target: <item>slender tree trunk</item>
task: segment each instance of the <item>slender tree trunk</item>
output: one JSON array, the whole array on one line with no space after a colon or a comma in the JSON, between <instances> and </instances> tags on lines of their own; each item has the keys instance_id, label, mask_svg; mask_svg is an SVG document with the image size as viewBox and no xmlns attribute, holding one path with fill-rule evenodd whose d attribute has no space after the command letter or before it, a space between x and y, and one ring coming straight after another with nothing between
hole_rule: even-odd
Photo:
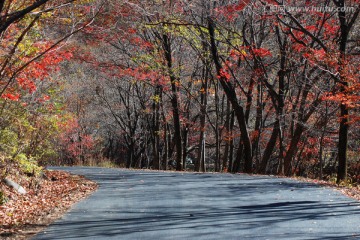
<instances>
[{"instance_id":1,"label":"slender tree trunk","mask_svg":"<svg viewBox=\"0 0 360 240\"><path fill-rule=\"evenodd\" d=\"M168 138L168 124L166 122L165 116L163 113L164 128L163 145L164 143L163 152L163 156L162 160L163 164L163 168L166 170L168 170Z\"/></svg>"},{"instance_id":2,"label":"slender tree trunk","mask_svg":"<svg viewBox=\"0 0 360 240\"><path fill-rule=\"evenodd\" d=\"M174 71L173 73L172 52L171 43L168 35L164 34L163 37L163 45L165 53L165 58L167 62L168 71L171 83L171 92L172 90L171 102L173 115L174 131L174 139L176 150L176 171L183 171L182 160L182 153L183 155L182 146L181 128L180 119L179 102L178 97L178 84L179 80L175 76Z\"/></svg>"},{"instance_id":3,"label":"slender tree trunk","mask_svg":"<svg viewBox=\"0 0 360 240\"><path fill-rule=\"evenodd\" d=\"M198 147L198 154L197 159L195 163L195 171L199 172L200 171L204 172L205 171L203 162L204 154L204 148L203 143L204 145L205 131L205 114L201 114L200 121L200 133ZM201 108L205 108L204 104Z\"/></svg>"},{"instance_id":4,"label":"slender tree trunk","mask_svg":"<svg viewBox=\"0 0 360 240\"><path fill-rule=\"evenodd\" d=\"M127 157L126 168L130 168L133 167L134 157L134 148L133 144L130 144L129 148L128 146L128 154L127 154L128 156Z\"/></svg>"},{"instance_id":5,"label":"slender tree trunk","mask_svg":"<svg viewBox=\"0 0 360 240\"><path fill-rule=\"evenodd\" d=\"M237 148L237 153L236 158L233 164L233 166L231 170L233 170L230 172L235 173L240 172L241 164L241 160L243 156L244 152L244 144L243 146L240 142L238 149Z\"/></svg>"},{"instance_id":6,"label":"slender tree trunk","mask_svg":"<svg viewBox=\"0 0 360 240\"><path fill-rule=\"evenodd\" d=\"M220 103L219 92L219 87L216 81L215 82L215 111L216 115L215 124L215 158L214 167L215 172L219 172L220 170L220 135L219 122L220 114L219 107Z\"/></svg>"},{"instance_id":7,"label":"slender tree trunk","mask_svg":"<svg viewBox=\"0 0 360 240\"><path fill-rule=\"evenodd\" d=\"M298 144L301 138L302 134L304 130L304 127L302 123L297 123L296 126L294 133L294 134L292 137L288 151L287 150L286 155L284 160L284 164L285 174L289 176L290 175L292 174L292 160L296 153L298 149Z\"/></svg>"},{"instance_id":8,"label":"slender tree trunk","mask_svg":"<svg viewBox=\"0 0 360 240\"><path fill-rule=\"evenodd\" d=\"M328 122L329 112L328 114L329 109L328 107L328 103L326 102L325 110L325 114L324 118L325 118L322 125L322 129L321 136L319 142L319 166L320 164L319 169L319 179L322 180L323 178L323 157L324 141L326 130Z\"/></svg>"},{"instance_id":9,"label":"slender tree trunk","mask_svg":"<svg viewBox=\"0 0 360 240\"><path fill-rule=\"evenodd\" d=\"M275 147L279 132L278 127L279 129L279 120L277 119L274 125L271 136L264 151L262 159L259 167L258 172L263 174L266 173L267 166L273 151Z\"/></svg>"},{"instance_id":10,"label":"slender tree trunk","mask_svg":"<svg viewBox=\"0 0 360 240\"><path fill-rule=\"evenodd\" d=\"M217 74L219 76L219 80L227 97L231 103L238 121L240 129L241 135L241 140L243 140L239 142L239 149L243 147L244 157L244 172L248 173L252 173L253 170L252 165L252 154L251 143L248 132L244 110L242 106L238 102L237 96L236 95L235 88L231 82L227 79L221 75L222 65L221 65L215 40L215 35L214 22L209 16L208 21L208 27L210 38L210 44L212 57L216 68ZM237 161L241 161L241 156L237 156ZM241 162L238 162L239 167Z\"/></svg>"},{"instance_id":11,"label":"slender tree trunk","mask_svg":"<svg viewBox=\"0 0 360 240\"><path fill-rule=\"evenodd\" d=\"M205 171L204 158L204 146L203 146L205 138L206 126L205 127L206 121L207 102L208 86L208 81L209 73L208 64L205 64L205 66L202 73L203 78L202 83L202 90L200 96L200 133L198 147L198 154L197 159L195 163L195 171L199 172L200 171L204 172Z\"/></svg>"},{"instance_id":12,"label":"slender tree trunk","mask_svg":"<svg viewBox=\"0 0 360 240\"><path fill-rule=\"evenodd\" d=\"M262 100L262 88L261 84L258 84L257 89L258 90L257 97L257 106L256 113L255 128L254 130L256 134L254 137L252 145L253 155L255 158L255 162L256 162L255 166L258 166L260 162L259 155L259 144L262 126L263 105Z\"/></svg>"},{"instance_id":13,"label":"slender tree trunk","mask_svg":"<svg viewBox=\"0 0 360 240\"><path fill-rule=\"evenodd\" d=\"M348 126L349 118L349 111L347 105L341 102L340 107L340 119L339 132L338 155L338 170L337 181L338 183L347 178L347 154L348 134L349 124ZM346 73L343 72L346 59L346 52L347 44L349 33L351 26L349 26L346 18L345 5L345 0L334 0L334 2L337 6L339 10L338 12L338 16L340 24L340 39L339 43L340 57L339 61L340 69L340 82L341 80L340 93L346 94L346 90L348 86L348 82L346 80Z\"/></svg>"},{"instance_id":14,"label":"slender tree trunk","mask_svg":"<svg viewBox=\"0 0 360 240\"><path fill-rule=\"evenodd\" d=\"M338 154L338 170L337 181L338 183L347 178L347 152L348 132L348 116L349 112L346 105L342 104L341 103L340 110L340 117L341 119L339 129L339 133Z\"/></svg>"},{"instance_id":15,"label":"slender tree trunk","mask_svg":"<svg viewBox=\"0 0 360 240\"><path fill-rule=\"evenodd\" d=\"M231 112L231 116L230 129L231 139L229 143L230 148L229 149L229 157L228 172L233 172L232 167L233 169L233 164L234 146L234 142L233 131L235 119L234 111Z\"/></svg>"},{"instance_id":16,"label":"slender tree trunk","mask_svg":"<svg viewBox=\"0 0 360 240\"><path fill-rule=\"evenodd\" d=\"M279 142L279 166L278 173L282 175L284 174L284 145L283 141L284 139L283 128L285 125L284 113L284 109L285 103L284 104L285 96L285 82L286 70L287 52L286 50L287 46L287 42L285 37L282 41L280 34L280 31L278 27L276 27L276 30L278 42L280 49L280 69L278 72L278 78L279 82L278 85L279 91L278 95L277 116L277 120L279 123L278 128L279 134L278 132Z\"/></svg>"},{"instance_id":17,"label":"slender tree trunk","mask_svg":"<svg viewBox=\"0 0 360 240\"><path fill-rule=\"evenodd\" d=\"M183 159L182 161L183 169L186 170L186 165L187 153L188 137L188 127L185 127L183 130L183 136L182 134L183 144Z\"/></svg>"},{"instance_id":18,"label":"slender tree trunk","mask_svg":"<svg viewBox=\"0 0 360 240\"><path fill-rule=\"evenodd\" d=\"M160 170L161 166L160 161L160 138L159 134L160 128L160 111L161 95L161 91L162 91L160 86L157 86L155 90L155 96L158 96L158 98L155 98L153 104L153 136L152 140L153 156L153 168L156 169Z\"/></svg>"},{"instance_id":19,"label":"slender tree trunk","mask_svg":"<svg viewBox=\"0 0 360 240\"><path fill-rule=\"evenodd\" d=\"M247 97L245 115L246 123L248 124L249 119L250 115L251 108L253 97L253 91L255 83L256 74L255 70L254 70L250 79L249 87L248 88L248 92L246 93ZM258 63L255 59L254 68L254 69L258 69Z\"/></svg>"},{"instance_id":20,"label":"slender tree trunk","mask_svg":"<svg viewBox=\"0 0 360 240\"><path fill-rule=\"evenodd\" d=\"M227 136L225 140L225 146L222 164L222 171L227 171L228 169L228 160L229 156L230 142L231 138L229 138L230 136L230 132L231 126L230 128L231 120L231 108L230 103L227 99L226 114L225 127Z\"/></svg>"}]
</instances>

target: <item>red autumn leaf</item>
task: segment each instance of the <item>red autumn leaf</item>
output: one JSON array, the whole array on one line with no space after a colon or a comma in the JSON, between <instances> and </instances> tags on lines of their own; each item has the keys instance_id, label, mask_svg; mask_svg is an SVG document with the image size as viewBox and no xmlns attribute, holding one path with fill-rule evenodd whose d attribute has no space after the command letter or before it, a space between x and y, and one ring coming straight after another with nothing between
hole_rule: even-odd
<instances>
[{"instance_id":1,"label":"red autumn leaf","mask_svg":"<svg viewBox=\"0 0 360 240\"><path fill-rule=\"evenodd\" d=\"M20 98L20 94L16 94L6 93L8 94L3 94L1 97L1 98L6 99L8 99L14 101L18 101Z\"/></svg>"}]
</instances>

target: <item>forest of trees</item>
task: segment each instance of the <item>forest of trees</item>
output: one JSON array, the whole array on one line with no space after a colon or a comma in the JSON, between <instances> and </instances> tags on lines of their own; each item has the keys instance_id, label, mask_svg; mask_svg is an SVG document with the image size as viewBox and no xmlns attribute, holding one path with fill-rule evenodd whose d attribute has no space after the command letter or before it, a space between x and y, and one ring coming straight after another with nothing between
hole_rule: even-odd
<instances>
[{"instance_id":1,"label":"forest of trees","mask_svg":"<svg viewBox=\"0 0 360 240\"><path fill-rule=\"evenodd\" d=\"M360 77L360 47L359 0L240 0L234 1L212 0L57 0L40 0L34 1L0 0L0 165L9 167L15 164L31 172L39 165L54 164L111 164L129 168L173 169L184 170L307 176L315 178L360 181Z\"/></svg>"}]
</instances>

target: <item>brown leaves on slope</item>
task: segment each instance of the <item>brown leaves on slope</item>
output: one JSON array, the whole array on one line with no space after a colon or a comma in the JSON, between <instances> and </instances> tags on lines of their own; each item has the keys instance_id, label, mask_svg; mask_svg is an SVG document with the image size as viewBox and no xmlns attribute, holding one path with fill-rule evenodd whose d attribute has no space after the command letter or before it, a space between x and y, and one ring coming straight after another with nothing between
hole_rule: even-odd
<instances>
[{"instance_id":1,"label":"brown leaves on slope","mask_svg":"<svg viewBox=\"0 0 360 240\"><path fill-rule=\"evenodd\" d=\"M26 179L17 179L28 192L26 195L22 195L0 182L0 189L9 200L4 205L0 205L0 238L17 239L23 239L37 232L57 218L61 216L65 211L69 209L72 204L86 197L96 190L97 184L88 180L81 176L71 175L69 173L58 171L44 171L48 179L43 179L39 182L31 178Z\"/></svg>"},{"instance_id":2,"label":"brown leaves on slope","mask_svg":"<svg viewBox=\"0 0 360 240\"><path fill-rule=\"evenodd\" d=\"M322 186L332 188L335 190L336 190L349 197L357 200L360 201L360 185L356 184L347 184L345 183L337 184L334 182L322 180L313 179L307 178L296 177L292 179L294 179L300 181L312 183Z\"/></svg>"}]
</instances>

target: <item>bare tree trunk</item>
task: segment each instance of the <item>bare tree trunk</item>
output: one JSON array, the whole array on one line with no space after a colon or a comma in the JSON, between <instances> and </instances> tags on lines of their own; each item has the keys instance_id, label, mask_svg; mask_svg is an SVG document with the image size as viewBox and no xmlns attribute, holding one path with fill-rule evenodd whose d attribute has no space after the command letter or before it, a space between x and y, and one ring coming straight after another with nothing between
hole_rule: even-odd
<instances>
[{"instance_id":1,"label":"bare tree trunk","mask_svg":"<svg viewBox=\"0 0 360 240\"><path fill-rule=\"evenodd\" d=\"M262 92L262 88L261 84L258 84L257 89L258 89L257 100L256 118L255 123L255 127L254 132L255 130L256 135L253 140L252 146L253 152L253 156L255 156L255 166L258 166L260 162L259 149L259 145L260 137L262 129L262 121L263 109L262 96L263 98Z\"/></svg>"},{"instance_id":2,"label":"bare tree trunk","mask_svg":"<svg viewBox=\"0 0 360 240\"><path fill-rule=\"evenodd\" d=\"M220 115L219 106L220 102L219 95L219 87L217 82L215 80L215 111L216 115L215 124L215 163L214 161L215 172L219 172L220 170L220 136L219 121Z\"/></svg>"},{"instance_id":3,"label":"bare tree trunk","mask_svg":"<svg viewBox=\"0 0 360 240\"><path fill-rule=\"evenodd\" d=\"M205 165L204 163L205 159L204 152L205 146L203 146L205 140L206 124L206 118L207 104L208 86L209 70L207 61L205 61L205 65L202 71L202 82L200 98L200 133L198 147L198 155L195 163L195 167L194 171L200 172L199 171L205 172ZM204 50L207 50L206 45L204 45Z\"/></svg>"},{"instance_id":4,"label":"bare tree trunk","mask_svg":"<svg viewBox=\"0 0 360 240\"><path fill-rule=\"evenodd\" d=\"M350 30L355 21L358 17L360 9L358 7L350 22L347 21L346 17L345 0L332 0L339 9L338 16L340 24L340 39L339 43L340 57L339 61L340 69L340 82L341 80L340 92L346 94L346 89L348 85L345 74L342 70L346 61L346 55L347 43ZM347 105L341 102L340 107L340 121L339 132L338 155L338 170L337 181L338 183L343 180L347 179L347 154L348 134L349 124L348 126L349 118L349 111Z\"/></svg>"},{"instance_id":5,"label":"bare tree trunk","mask_svg":"<svg viewBox=\"0 0 360 240\"><path fill-rule=\"evenodd\" d=\"M279 142L279 166L278 173L282 175L284 174L284 145L283 141L284 139L283 128L285 125L284 113L284 109L285 103L284 104L285 94L285 77L286 71L287 51L287 42L286 38L282 39L281 40L280 32L278 27L276 27L276 30L278 42L280 50L280 69L278 72L278 77L279 81L278 85L279 91L278 95L277 116L277 120L279 123L278 128L279 134L278 132Z\"/></svg>"},{"instance_id":6,"label":"bare tree trunk","mask_svg":"<svg viewBox=\"0 0 360 240\"><path fill-rule=\"evenodd\" d=\"M187 127L183 129L183 133L182 137L183 141L183 159L182 161L183 169L186 170L186 165L187 153L188 137L188 127Z\"/></svg>"},{"instance_id":7,"label":"bare tree trunk","mask_svg":"<svg viewBox=\"0 0 360 240\"><path fill-rule=\"evenodd\" d=\"M153 168L156 169L160 170L161 169L160 158L160 153L159 155L160 149L160 138L159 134L160 128L160 111L161 95L161 91L162 91L160 86L157 86L155 90L155 96L157 96L160 98L155 98L153 104L153 132L152 146L153 150Z\"/></svg>"},{"instance_id":8,"label":"bare tree trunk","mask_svg":"<svg viewBox=\"0 0 360 240\"><path fill-rule=\"evenodd\" d=\"M229 162L228 166L229 166L228 172L232 172L233 165L234 145L233 128L234 128L235 116L234 111L232 111L231 114L230 127L231 139L229 143L230 146L229 151Z\"/></svg>"},{"instance_id":9,"label":"bare tree trunk","mask_svg":"<svg viewBox=\"0 0 360 240\"><path fill-rule=\"evenodd\" d=\"M319 163L320 167L319 171L319 179L322 180L323 178L323 157L324 141L326 130L328 122L328 116L329 112L328 103L326 102L325 110L325 114L324 118L325 118L322 125L322 129L321 136L319 142Z\"/></svg>"},{"instance_id":10,"label":"bare tree trunk","mask_svg":"<svg viewBox=\"0 0 360 240\"><path fill-rule=\"evenodd\" d=\"M292 137L289 148L284 159L284 164L285 174L287 175L291 175L292 173L292 160L296 153L298 149L298 144L301 138L302 134L304 130L304 127L302 123L297 123L296 126L294 133L294 134Z\"/></svg>"},{"instance_id":11,"label":"bare tree trunk","mask_svg":"<svg viewBox=\"0 0 360 240\"><path fill-rule=\"evenodd\" d=\"M222 171L227 171L228 169L229 163L228 163L230 144L231 139L230 137L230 133L231 125L230 127L231 121L231 108L230 103L227 99L226 114L225 126L227 137L225 140L225 146L223 158Z\"/></svg>"},{"instance_id":12,"label":"bare tree trunk","mask_svg":"<svg viewBox=\"0 0 360 240\"><path fill-rule=\"evenodd\" d=\"M273 151L275 147L279 132L278 130L279 126L279 122L278 119L277 119L274 125L271 136L268 142L264 151L262 159L259 167L258 172L263 174L266 173L267 166Z\"/></svg>"},{"instance_id":13,"label":"bare tree trunk","mask_svg":"<svg viewBox=\"0 0 360 240\"><path fill-rule=\"evenodd\" d=\"M172 55L171 43L168 35L164 34L163 37L163 45L165 53L165 57L167 64L171 84L171 88L172 94L171 101L173 114L174 132L174 139L176 150L176 171L183 171L182 160L182 153L183 155L182 146L181 128L180 119L179 105L178 94L178 80L173 72Z\"/></svg>"},{"instance_id":14,"label":"bare tree trunk","mask_svg":"<svg viewBox=\"0 0 360 240\"><path fill-rule=\"evenodd\" d=\"M215 35L214 22L209 16L208 21L208 27L210 38L210 43L211 51L216 70L219 77L219 81L222 86L224 91L232 105L240 127L241 136L241 140L243 140L239 142L239 149L243 147L244 157L244 172L248 173L252 173L253 170L251 142L249 136L246 121L246 119L243 107L239 104L233 84L222 76L221 75L222 66L219 59L217 47L215 40ZM237 156L238 166L240 165L241 156Z\"/></svg>"},{"instance_id":15,"label":"bare tree trunk","mask_svg":"<svg viewBox=\"0 0 360 240\"><path fill-rule=\"evenodd\" d=\"M163 159L162 157L163 166L164 170L168 170L168 138L168 126L166 122L165 116L163 113L164 128L163 145L164 143L163 152Z\"/></svg>"},{"instance_id":16,"label":"bare tree trunk","mask_svg":"<svg viewBox=\"0 0 360 240\"><path fill-rule=\"evenodd\" d=\"M243 156L244 149L244 145L240 143L238 149L237 148L237 153L236 158L233 164L232 171L232 173L235 173L240 172L241 164L241 160Z\"/></svg>"},{"instance_id":17,"label":"bare tree trunk","mask_svg":"<svg viewBox=\"0 0 360 240\"><path fill-rule=\"evenodd\" d=\"M338 183L347 178L347 152L348 132L348 116L349 112L346 105L342 104L341 103L340 110L340 117L341 119L339 129L339 133L338 154L338 170L337 181Z\"/></svg>"}]
</instances>

